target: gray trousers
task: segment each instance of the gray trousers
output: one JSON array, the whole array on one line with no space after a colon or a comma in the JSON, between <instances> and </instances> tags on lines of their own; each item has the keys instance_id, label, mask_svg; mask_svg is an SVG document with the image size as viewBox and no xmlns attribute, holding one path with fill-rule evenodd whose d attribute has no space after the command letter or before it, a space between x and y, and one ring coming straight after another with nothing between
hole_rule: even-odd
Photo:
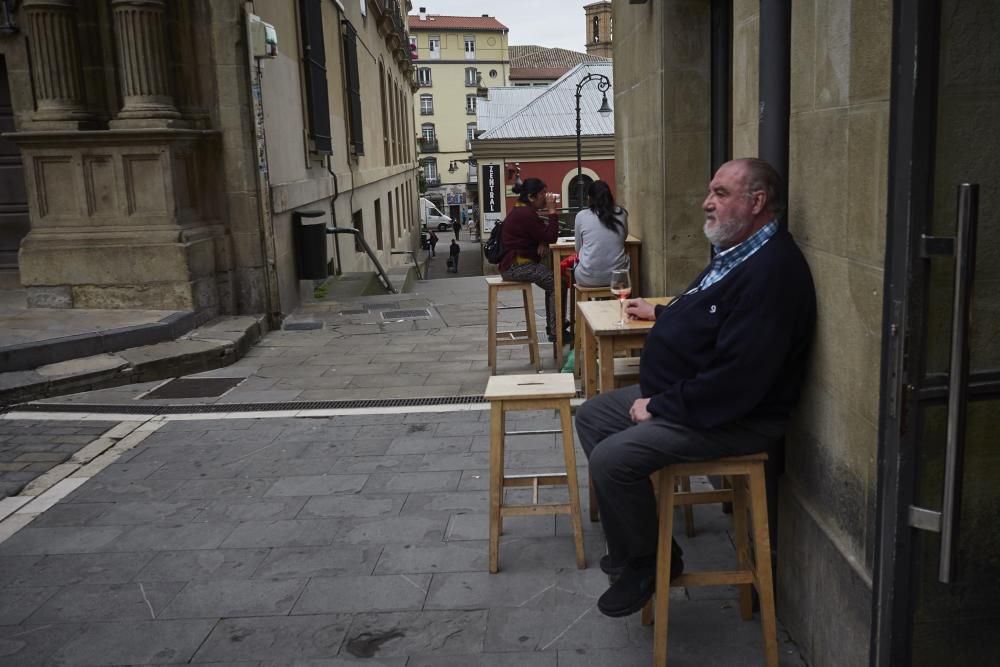
<instances>
[{"instance_id":1,"label":"gray trousers","mask_svg":"<svg viewBox=\"0 0 1000 667\"><path fill-rule=\"evenodd\" d=\"M546 328L548 334L554 335L556 331L554 304L554 279L552 270L543 264L531 263L532 264L513 265L506 271L501 274L504 280L520 282L530 282L537 285L545 291Z\"/></svg>"},{"instance_id":2,"label":"gray trousers","mask_svg":"<svg viewBox=\"0 0 1000 667\"><path fill-rule=\"evenodd\" d=\"M581 445L586 455L612 562L617 563L627 562L634 567L651 566L655 559L657 536L657 511L650 475L666 465L762 452L777 444L784 433L786 420L746 419L713 429L701 430L677 424L659 417L635 425L629 415L630 406L641 396L639 385L635 385L600 394L577 408L575 422Z\"/></svg>"}]
</instances>

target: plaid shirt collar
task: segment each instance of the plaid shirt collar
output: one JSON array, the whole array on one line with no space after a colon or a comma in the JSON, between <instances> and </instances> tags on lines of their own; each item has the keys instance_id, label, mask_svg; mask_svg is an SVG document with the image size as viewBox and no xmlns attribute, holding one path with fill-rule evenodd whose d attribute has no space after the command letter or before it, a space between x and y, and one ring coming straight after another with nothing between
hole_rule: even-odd
<instances>
[{"instance_id":1,"label":"plaid shirt collar","mask_svg":"<svg viewBox=\"0 0 1000 667\"><path fill-rule=\"evenodd\" d=\"M698 284L689 290L688 294L703 290L720 281L730 272L763 247L776 232L778 228L777 222L772 220L746 240L736 246L717 253L713 258L707 270Z\"/></svg>"}]
</instances>

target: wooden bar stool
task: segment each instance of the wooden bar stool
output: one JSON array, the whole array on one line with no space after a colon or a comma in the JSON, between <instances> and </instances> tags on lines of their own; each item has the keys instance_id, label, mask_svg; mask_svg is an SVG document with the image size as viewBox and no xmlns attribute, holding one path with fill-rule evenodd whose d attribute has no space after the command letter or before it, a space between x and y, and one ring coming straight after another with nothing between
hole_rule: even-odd
<instances>
[{"instance_id":1,"label":"wooden bar stool","mask_svg":"<svg viewBox=\"0 0 1000 667\"><path fill-rule=\"evenodd\" d=\"M581 336L581 329L577 324L580 320L580 315L577 304L583 301L617 298L611 292L609 286L591 287L587 287L574 283L572 306L574 314L574 324L573 328L574 338L574 373L575 377L579 378L581 374L581 356L580 352Z\"/></svg>"},{"instance_id":2,"label":"wooden bar stool","mask_svg":"<svg viewBox=\"0 0 1000 667\"><path fill-rule=\"evenodd\" d=\"M503 518L507 516L557 514L569 514L573 528L577 567L583 570L586 566L573 434L570 412L570 401L577 394L573 375L557 373L496 376L489 378L484 396L491 404L489 562L489 572L498 572L499 542ZM528 435L561 432L565 467L565 472L553 473L504 475L504 445L506 436ZM559 429L517 431L506 432L505 422L506 412L553 409L559 411L561 424ZM538 503L539 486L563 486L567 486L569 498L567 503ZM512 487L531 487L534 502L526 505L509 505L505 503L505 489Z\"/></svg>"},{"instance_id":3,"label":"wooden bar stool","mask_svg":"<svg viewBox=\"0 0 1000 667\"><path fill-rule=\"evenodd\" d=\"M667 663L669 588L720 585L738 585L741 617L746 621L752 618L751 586L756 590L759 598L766 666L778 667L776 623L764 466L768 455L761 453L747 456L730 457L709 461L677 464L665 467L653 475L658 498L658 537L656 575L656 596L642 611L642 622L647 625L654 620L654 666L661 667ZM671 545L673 522L673 508L678 505L691 505L732 501L738 570L684 573L670 582ZM733 488L698 492L676 492L676 480L695 475L721 475L731 478ZM747 529L748 509L750 516L750 538Z\"/></svg>"},{"instance_id":4,"label":"wooden bar stool","mask_svg":"<svg viewBox=\"0 0 1000 667\"><path fill-rule=\"evenodd\" d=\"M499 276L490 276L485 278L488 288L488 362L492 375L497 373L497 347L511 345L528 345L530 361L538 372L541 368L532 292L532 283L508 281ZM527 327L521 330L498 331L498 310L512 309L523 307ZM521 291L523 301L521 306L498 306L498 294L503 291Z\"/></svg>"}]
</instances>

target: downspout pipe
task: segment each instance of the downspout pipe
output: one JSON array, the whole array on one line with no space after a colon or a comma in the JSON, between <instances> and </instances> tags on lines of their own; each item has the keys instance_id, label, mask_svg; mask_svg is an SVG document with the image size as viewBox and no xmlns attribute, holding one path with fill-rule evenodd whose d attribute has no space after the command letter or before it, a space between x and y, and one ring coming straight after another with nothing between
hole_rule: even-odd
<instances>
[{"instance_id":1,"label":"downspout pipe","mask_svg":"<svg viewBox=\"0 0 1000 667\"><path fill-rule=\"evenodd\" d=\"M759 73L759 106L758 151L759 157L769 162L776 170L788 188L790 89L791 0L760 0ZM783 226L786 222L783 215L780 222Z\"/></svg>"},{"instance_id":2,"label":"downspout pipe","mask_svg":"<svg viewBox=\"0 0 1000 667\"><path fill-rule=\"evenodd\" d=\"M711 7L711 172L708 176L709 180L720 166L732 157L731 141L732 41L732 0L712 0Z\"/></svg>"}]
</instances>

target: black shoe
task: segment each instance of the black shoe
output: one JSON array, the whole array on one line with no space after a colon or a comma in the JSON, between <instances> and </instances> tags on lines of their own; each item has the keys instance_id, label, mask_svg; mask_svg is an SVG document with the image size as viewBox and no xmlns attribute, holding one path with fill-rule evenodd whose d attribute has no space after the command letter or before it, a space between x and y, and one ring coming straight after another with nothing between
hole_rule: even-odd
<instances>
[{"instance_id":1,"label":"black shoe","mask_svg":"<svg viewBox=\"0 0 1000 667\"><path fill-rule=\"evenodd\" d=\"M620 573L609 588L598 600L598 607L601 613L610 617L621 617L633 614L641 610L651 598L655 590L656 568L652 566L635 569L623 564L620 568ZM671 560L670 577L671 581L680 576L684 569L683 558L673 556ZM616 568L611 564L609 555L601 559L601 568L605 573L614 576L609 570ZM609 568L605 570L605 560Z\"/></svg>"},{"instance_id":2,"label":"black shoe","mask_svg":"<svg viewBox=\"0 0 1000 667\"><path fill-rule=\"evenodd\" d=\"M651 598L655 589L655 566L649 566L637 569L626 566L620 576L599 599L597 605L600 612L608 617L624 617L635 613L641 610Z\"/></svg>"},{"instance_id":3,"label":"black shoe","mask_svg":"<svg viewBox=\"0 0 1000 667\"><path fill-rule=\"evenodd\" d=\"M609 553L601 557L599 564L601 571L612 577L616 577L620 576L626 567L624 563L613 563L613 562Z\"/></svg>"}]
</instances>

